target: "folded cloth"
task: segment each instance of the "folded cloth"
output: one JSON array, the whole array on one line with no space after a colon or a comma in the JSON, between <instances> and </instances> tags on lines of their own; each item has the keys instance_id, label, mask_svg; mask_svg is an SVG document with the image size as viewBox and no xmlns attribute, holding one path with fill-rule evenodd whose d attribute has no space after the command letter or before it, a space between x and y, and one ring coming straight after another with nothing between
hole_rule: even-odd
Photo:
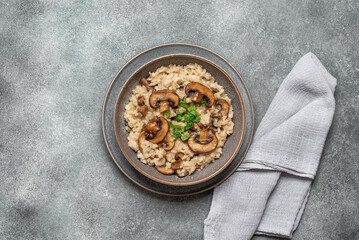
<instances>
[{"instance_id":1,"label":"folded cloth","mask_svg":"<svg viewBox=\"0 0 359 240\"><path fill-rule=\"evenodd\" d=\"M244 161L235 173L225 182L214 190L211 208L204 225L204 239L209 240L235 239L240 240L252 239L253 234L290 238L298 225L304 210L308 197L312 182L316 174L323 147L332 121L335 108L334 92L336 84L336 80L324 67L313 53L308 53L299 60L281 85L267 112L256 131L252 144Z\"/></svg>"}]
</instances>

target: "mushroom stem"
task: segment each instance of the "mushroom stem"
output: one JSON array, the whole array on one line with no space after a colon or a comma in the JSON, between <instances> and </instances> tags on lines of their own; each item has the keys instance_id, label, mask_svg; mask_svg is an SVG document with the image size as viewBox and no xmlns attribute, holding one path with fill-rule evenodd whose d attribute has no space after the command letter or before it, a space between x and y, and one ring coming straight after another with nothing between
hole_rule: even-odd
<instances>
[{"instance_id":1,"label":"mushroom stem","mask_svg":"<svg viewBox=\"0 0 359 240\"><path fill-rule=\"evenodd\" d=\"M176 161L171 163L171 169L175 170L180 169L183 162L183 160L184 154L180 152L178 152L177 154L176 152L175 159Z\"/></svg>"},{"instance_id":2,"label":"mushroom stem","mask_svg":"<svg viewBox=\"0 0 359 240\"><path fill-rule=\"evenodd\" d=\"M150 134L157 133L160 129L160 128L156 122L153 122L149 123L145 128L146 133L147 131L147 135L152 135Z\"/></svg>"},{"instance_id":3,"label":"mushroom stem","mask_svg":"<svg viewBox=\"0 0 359 240\"><path fill-rule=\"evenodd\" d=\"M169 102L167 101L160 101L159 105L160 107L160 113L161 113L165 112L169 110Z\"/></svg>"},{"instance_id":4,"label":"mushroom stem","mask_svg":"<svg viewBox=\"0 0 359 240\"><path fill-rule=\"evenodd\" d=\"M138 110L142 116L142 117L146 116L148 109L149 108L145 105L140 107L139 106Z\"/></svg>"},{"instance_id":5,"label":"mushroom stem","mask_svg":"<svg viewBox=\"0 0 359 240\"><path fill-rule=\"evenodd\" d=\"M209 132L208 128L202 128L200 131L198 140L199 142L203 142L208 141L209 137Z\"/></svg>"},{"instance_id":6,"label":"mushroom stem","mask_svg":"<svg viewBox=\"0 0 359 240\"><path fill-rule=\"evenodd\" d=\"M197 103L201 102L202 98L203 98L203 94L202 94L197 91L197 92L194 93L191 99L193 102Z\"/></svg>"}]
</instances>

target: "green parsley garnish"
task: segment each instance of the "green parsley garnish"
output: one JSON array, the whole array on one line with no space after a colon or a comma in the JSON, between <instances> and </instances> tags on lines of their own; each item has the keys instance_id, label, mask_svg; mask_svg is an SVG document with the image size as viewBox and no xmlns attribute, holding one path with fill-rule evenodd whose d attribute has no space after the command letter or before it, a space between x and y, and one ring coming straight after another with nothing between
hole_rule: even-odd
<instances>
[{"instance_id":1,"label":"green parsley garnish","mask_svg":"<svg viewBox=\"0 0 359 240\"><path fill-rule=\"evenodd\" d=\"M183 116L179 114L177 114L175 118L176 121L178 122L182 120Z\"/></svg>"},{"instance_id":2,"label":"green parsley garnish","mask_svg":"<svg viewBox=\"0 0 359 240\"><path fill-rule=\"evenodd\" d=\"M164 114L169 118L170 118L171 110L167 110Z\"/></svg>"},{"instance_id":3,"label":"green parsley garnish","mask_svg":"<svg viewBox=\"0 0 359 240\"><path fill-rule=\"evenodd\" d=\"M186 110L185 109L182 109L178 110L177 114L181 115L182 114L186 112Z\"/></svg>"},{"instance_id":4,"label":"green parsley garnish","mask_svg":"<svg viewBox=\"0 0 359 240\"><path fill-rule=\"evenodd\" d=\"M172 122L170 121L168 121L168 125L169 123L170 127L175 128L180 127L177 125L172 124Z\"/></svg>"},{"instance_id":5,"label":"green parsley garnish","mask_svg":"<svg viewBox=\"0 0 359 240\"><path fill-rule=\"evenodd\" d=\"M184 118L185 122L188 122L186 123L190 122L190 117L188 115L184 115Z\"/></svg>"},{"instance_id":6,"label":"green parsley garnish","mask_svg":"<svg viewBox=\"0 0 359 240\"><path fill-rule=\"evenodd\" d=\"M200 115L196 110L196 106L192 105L188 107L186 105L185 96L184 99L179 102L178 106L184 108L178 110L177 113L175 117L175 121L179 122L183 120L186 122L186 126L184 126L174 125L171 121L167 121L172 129L173 137L176 138L180 136L181 135L181 141L185 141L191 136L188 134L183 134L182 136L181 134L189 130L192 128L194 123L199 122L201 121Z\"/></svg>"},{"instance_id":7,"label":"green parsley garnish","mask_svg":"<svg viewBox=\"0 0 359 240\"><path fill-rule=\"evenodd\" d=\"M187 113L190 115L196 116L200 116L200 115L196 110L196 106L195 105L191 105L191 106L187 108Z\"/></svg>"},{"instance_id":8,"label":"green parsley garnish","mask_svg":"<svg viewBox=\"0 0 359 240\"><path fill-rule=\"evenodd\" d=\"M198 105L201 106L205 106L207 104L206 101L200 101L202 102Z\"/></svg>"},{"instance_id":9,"label":"green parsley garnish","mask_svg":"<svg viewBox=\"0 0 359 240\"><path fill-rule=\"evenodd\" d=\"M182 101L181 99L178 105L178 107L181 107L186 108L186 97L183 97Z\"/></svg>"},{"instance_id":10,"label":"green parsley garnish","mask_svg":"<svg viewBox=\"0 0 359 240\"><path fill-rule=\"evenodd\" d=\"M184 129L186 131L192 128L193 127L193 123L187 123Z\"/></svg>"},{"instance_id":11,"label":"green parsley garnish","mask_svg":"<svg viewBox=\"0 0 359 240\"><path fill-rule=\"evenodd\" d=\"M178 129L174 129L173 137L176 138L181 134L181 131Z\"/></svg>"},{"instance_id":12,"label":"green parsley garnish","mask_svg":"<svg viewBox=\"0 0 359 240\"><path fill-rule=\"evenodd\" d=\"M198 117L197 117L192 121L195 122L200 122L201 119Z\"/></svg>"},{"instance_id":13,"label":"green parsley garnish","mask_svg":"<svg viewBox=\"0 0 359 240\"><path fill-rule=\"evenodd\" d=\"M189 137L190 139L190 135L189 134L185 134L181 136L181 140L184 141L186 141Z\"/></svg>"}]
</instances>

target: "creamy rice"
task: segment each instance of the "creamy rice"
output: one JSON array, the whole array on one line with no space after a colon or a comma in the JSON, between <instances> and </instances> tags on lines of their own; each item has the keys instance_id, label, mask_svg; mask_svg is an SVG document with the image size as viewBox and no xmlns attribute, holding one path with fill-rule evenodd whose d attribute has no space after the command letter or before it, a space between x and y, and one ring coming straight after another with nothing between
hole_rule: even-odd
<instances>
[{"instance_id":1,"label":"creamy rice","mask_svg":"<svg viewBox=\"0 0 359 240\"><path fill-rule=\"evenodd\" d=\"M232 120L233 116L233 109L230 100L226 94L223 87L217 83L210 73L209 73L201 66L197 64L189 64L185 66L175 65L163 66L159 68L154 72L149 73L149 77L147 79L156 91L166 89L175 92L181 100L186 96L186 102L191 104L191 97L186 95L183 87L192 82L198 82L204 85L213 91L216 100L223 99L229 103L229 109L228 116L221 119L213 119L210 115L219 111L214 105L208 109L206 106L197 106L197 111L200 115L200 123L204 126L212 127L215 126L213 134L218 138L218 144L214 151L206 153L194 153L188 146L186 141L182 141L180 137L176 138L174 147L170 151L166 151L161 147L147 140L141 145L143 152L139 151L138 138L144 127L153 117L160 116L170 120L177 115L174 109L170 107L170 118L160 112L159 108L154 109L149 106L149 99L152 91L147 91L145 86L138 85L133 91L128 103L125 108L124 116L127 123L126 129L129 133L128 140L128 144L137 154L138 159L143 163L148 165L170 169L172 164L175 160L176 153L183 153L184 157L182 158L181 171L190 174L202 169L221 156L222 152L222 148L225 143L227 136L232 134L234 125ZM137 100L139 96L143 96L148 107L148 113L143 117L138 110L139 106ZM172 120L173 124L185 126L186 122L178 122ZM168 132L172 131L172 127Z\"/></svg>"}]
</instances>

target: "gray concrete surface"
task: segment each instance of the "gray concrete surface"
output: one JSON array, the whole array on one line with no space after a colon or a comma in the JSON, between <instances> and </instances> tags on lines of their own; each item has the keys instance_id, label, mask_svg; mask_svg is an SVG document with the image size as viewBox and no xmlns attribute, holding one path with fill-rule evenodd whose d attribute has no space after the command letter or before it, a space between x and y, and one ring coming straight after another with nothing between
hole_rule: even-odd
<instances>
[{"instance_id":1,"label":"gray concrete surface","mask_svg":"<svg viewBox=\"0 0 359 240\"><path fill-rule=\"evenodd\" d=\"M103 1L58 1L52 0L30 1L4 1L0 3L0 231L0 239L201 239L203 235L203 222L210 208L211 192L192 197L173 199L152 194L134 185L117 169L106 150L102 136L100 118L103 98L111 80L121 66L135 54L149 47L168 42L187 42L205 46L223 55L239 70L249 86L254 100L258 125L281 82L301 56L310 51L314 52L328 69L338 80L336 91L337 109L324 151L320 167L301 224L292 239L359 239L358 225L359 221L359 149L359 58L358 54L359 32L359 2L355 0L345 1L251 1ZM254 237L255 240L272 239L263 237Z\"/></svg>"}]
</instances>

